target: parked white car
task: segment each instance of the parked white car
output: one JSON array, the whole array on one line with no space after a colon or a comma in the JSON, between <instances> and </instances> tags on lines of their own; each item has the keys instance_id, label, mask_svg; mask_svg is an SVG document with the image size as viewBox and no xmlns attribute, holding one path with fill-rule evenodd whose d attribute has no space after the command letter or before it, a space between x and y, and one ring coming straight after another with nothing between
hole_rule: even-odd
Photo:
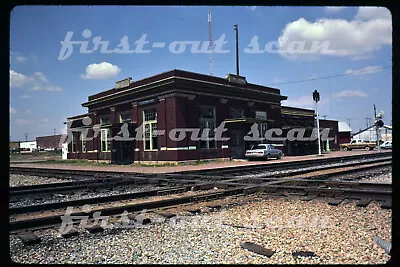
<instances>
[{"instance_id":1,"label":"parked white car","mask_svg":"<svg viewBox=\"0 0 400 267\"><path fill-rule=\"evenodd\" d=\"M282 155L282 151L278 149L276 149L273 145L269 144L260 144L256 145L253 145L251 149L246 151L245 155L249 160L253 158L264 158L267 160L272 157L273 158L281 159Z\"/></svg>"},{"instance_id":2,"label":"parked white car","mask_svg":"<svg viewBox=\"0 0 400 267\"><path fill-rule=\"evenodd\" d=\"M392 141L385 141L384 143L380 145L380 148L383 149L392 149Z\"/></svg>"}]
</instances>

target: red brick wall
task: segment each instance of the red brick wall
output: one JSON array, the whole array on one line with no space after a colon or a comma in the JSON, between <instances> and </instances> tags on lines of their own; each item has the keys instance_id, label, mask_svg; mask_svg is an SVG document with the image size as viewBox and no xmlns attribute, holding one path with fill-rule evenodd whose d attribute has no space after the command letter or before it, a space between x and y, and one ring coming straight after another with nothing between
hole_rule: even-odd
<instances>
[{"instance_id":1,"label":"red brick wall","mask_svg":"<svg viewBox=\"0 0 400 267\"><path fill-rule=\"evenodd\" d=\"M44 149L46 148L55 149L53 148L61 149L61 147L60 140L62 135L55 135L51 136L48 136L36 137L37 146Z\"/></svg>"}]
</instances>

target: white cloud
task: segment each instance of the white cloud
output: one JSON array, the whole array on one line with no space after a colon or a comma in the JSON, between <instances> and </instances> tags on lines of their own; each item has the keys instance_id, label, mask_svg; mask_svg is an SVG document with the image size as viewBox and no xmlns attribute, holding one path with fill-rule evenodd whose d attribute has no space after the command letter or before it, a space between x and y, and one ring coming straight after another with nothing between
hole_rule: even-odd
<instances>
[{"instance_id":1,"label":"white cloud","mask_svg":"<svg viewBox=\"0 0 400 267\"><path fill-rule=\"evenodd\" d=\"M329 13L334 13L339 11L345 8L344 6L329 6L325 8L325 11Z\"/></svg>"},{"instance_id":2,"label":"white cloud","mask_svg":"<svg viewBox=\"0 0 400 267\"><path fill-rule=\"evenodd\" d=\"M64 90L60 87L51 85L45 85L35 84L32 88L31 86L31 90L36 91L42 90L51 91L60 91Z\"/></svg>"},{"instance_id":3,"label":"white cloud","mask_svg":"<svg viewBox=\"0 0 400 267\"><path fill-rule=\"evenodd\" d=\"M274 78L272 81L273 84L281 83L284 82L284 81L278 78Z\"/></svg>"},{"instance_id":4,"label":"white cloud","mask_svg":"<svg viewBox=\"0 0 400 267\"><path fill-rule=\"evenodd\" d=\"M86 69L86 73L81 75L81 78L86 79L107 79L116 76L120 73L121 69L117 66L107 62L103 62L99 64L92 64L88 65Z\"/></svg>"},{"instance_id":5,"label":"white cloud","mask_svg":"<svg viewBox=\"0 0 400 267\"><path fill-rule=\"evenodd\" d=\"M42 90L51 91L60 91L64 90L61 87L50 84L48 80L44 74L40 72L36 72L31 76L27 76L16 72L12 70L10 70L10 87L25 87L25 85L30 85L30 89L34 91ZM30 98L30 96L28 95L23 95L22 98Z\"/></svg>"},{"instance_id":6,"label":"white cloud","mask_svg":"<svg viewBox=\"0 0 400 267\"><path fill-rule=\"evenodd\" d=\"M367 66L363 68L357 70L349 69L346 72L345 70L345 74L360 75L367 75L371 74L376 73L382 70L381 67L382 66Z\"/></svg>"},{"instance_id":7,"label":"white cloud","mask_svg":"<svg viewBox=\"0 0 400 267\"><path fill-rule=\"evenodd\" d=\"M13 108L11 106L9 109L10 114L14 114L18 112Z\"/></svg>"},{"instance_id":8,"label":"white cloud","mask_svg":"<svg viewBox=\"0 0 400 267\"><path fill-rule=\"evenodd\" d=\"M43 122L49 122L49 119L45 118L44 118L39 121Z\"/></svg>"},{"instance_id":9,"label":"white cloud","mask_svg":"<svg viewBox=\"0 0 400 267\"><path fill-rule=\"evenodd\" d=\"M32 111L30 110L25 110L24 114L32 114Z\"/></svg>"},{"instance_id":10,"label":"white cloud","mask_svg":"<svg viewBox=\"0 0 400 267\"><path fill-rule=\"evenodd\" d=\"M278 47L282 50L287 50L280 53L283 56L290 59L297 59L301 58L310 59L314 59L320 56L345 56L358 57L379 50L385 45L392 45L392 23L390 17L383 14L386 9L379 11L370 8L366 11L360 7L354 20L349 21L342 19L330 19L324 18L311 22L303 18L299 18L298 20L288 23L283 30L281 35L278 39ZM289 50L294 42L306 42L303 50ZM315 49L312 49L313 42Z\"/></svg>"},{"instance_id":11,"label":"white cloud","mask_svg":"<svg viewBox=\"0 0 400 267\"><path fill-rule=\"evenodd\" d=\"M30 99L31 97L32 96L28 95L25 94L21 96L21 98L26 99Z\"/></svg>"},{"instance_id":12,"label":"white cloud","mask_svg":"<svg viewBox=\"0 0 400 267\"><path fill-rule=\"evenodd\" d=\"M10 87L15 87L20 88L24 86L24 85L33 81L33 79L32 78L16 72L12 70L10 70L10 84L9 82Z\"/></svg>"},{"instance_id":13,"label":"white cloud","mask_svg":"<svg viewBox=\"0 0 400 267\"><path fill-rule=\"evenodd\" d=\"M23 56L15 56L14 58L16 62L21 63L26 62L28 58Z\"/></svg>"},{"instance_id":14,"label":"white cloud","mask_svg":"<svg viewBox=\"0 0 400 267\"><path fill-rule=\"evenodd\" d=\"M314 103L311 93L310 95L300 96L301 97L288 98L287 100L283 100L282 103L282 105L287 106L303 108L314 108L315 102ZM321 99L318 103L319 106L328 102L328 100L326 99Z\"/></svg>"},{"instance_id":15,"label":"white cloud","mask_svg":"<svg viewBox=\"0 0 400 267\"><path fill-rule=\"evenodd\" d=\"M385 20L391 20L391 14L389 10L387 8L383 7L359 7L358 11L355 17L355 19L360 20L382 19Z\"/></svg>"},{"instance_id":16,"label":"white cloud","mask_svg":"<svg viewBox=\"0 0 400 267\"><path fill-rule=\"evenodd\" d=\"M307 79L314 79L318 78L318 74L317 76L314 72L311 76L307 77Z\"/></svg>"},{"instance_id":17,"label":"white cloud","mask_svg":"<svg viewBox=\"0 0 400 267\"><path fill-rule=\"evenodd\" d=\"M33 75L34 77L43 82L48 82L48 81L44 74L40 72L35 72Z\"/></svg>"},{"instance_id":18,"label":"white cloud","mask_svg":"<svg viewBox=\"0 0 400 267\"><path fill-rule=\"evenodd\" d=\"M257 6L247 6L246 8L252 11L256 10L257 8Z\"/></svg>"},{"instance_id":19,"label":"white cloud","mask_svg":"<svg viewBox=\"0 0 400 267\"><path fill-rule=\"evenodd\" d=\"M31 121L23 119L17 119L15 122L15 124L23 125L28 124L32 123L31 122Z\"/></svg>"},{"instance_id":20,"label":"white cloud","mask_svg":"<svg viewBox=\"0 0 400 267\"><path fill-rule=\"evenodd\" d=\"M337 93L333 94L333 96L338 98L345 97L367 97L368 95L364 92L361 90L344 90Z\"/></svg>"}]
</instances>

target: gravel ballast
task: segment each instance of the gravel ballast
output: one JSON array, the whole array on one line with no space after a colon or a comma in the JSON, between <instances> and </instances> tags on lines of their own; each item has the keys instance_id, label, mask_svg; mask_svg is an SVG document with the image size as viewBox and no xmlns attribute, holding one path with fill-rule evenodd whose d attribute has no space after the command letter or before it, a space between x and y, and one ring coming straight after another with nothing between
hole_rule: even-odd
<instances>
[{"instance_id":1,"label":"gravel ballast","mask_svg":"<svg viewBox=\"0 0 400 267\"><path fill-rule=\"evenodd\" d=\"M168 219L163 219L154 214L149 214L153 222L140 228L122 229L106 229L103 233L90 234L80 229L80 235L65 239L60 236L57 230L49 229L34 232L43 239L40 244L25 246L15 234L10 235L10 260L21 263L104 263L146 264L145 263L196 264L277 264L281 263L334 264L385 264L391 257L373 241L376 235L386 241L391 242L391 210L381 209L378 202L373 202L364 208L356 207L355 202L344 202L338 206L330 206L325 199L316 199L306 202L296 198L268 197L264 195L253 195L238 198L238 205L212 212L189 216L178 216ZM242 248L240 244L246 242L252 242L275 252L270 258ZM295 251L309 251L314 253L314 257L292 256ZM252 201L248 202L249 197Z\"/></svg>"},{"instance_id":2,"label":"gravel ballast","mask_svg":"<svg viewBox=\"0 0 400 267\"><path fill-rule=\"evenodd\" d=\"M10 174L9 185L11 187L23 186L32 185L45 184L54 183L58 183L74 181L75 180L69 179L61 179L48 177L34 176L26 175L14 174Z\"/></svg>"}]
</instances>

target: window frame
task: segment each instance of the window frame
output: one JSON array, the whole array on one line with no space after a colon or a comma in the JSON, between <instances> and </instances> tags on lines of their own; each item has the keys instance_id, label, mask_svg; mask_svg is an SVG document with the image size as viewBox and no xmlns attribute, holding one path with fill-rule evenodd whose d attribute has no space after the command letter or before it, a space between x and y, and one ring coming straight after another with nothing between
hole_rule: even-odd
<instances>
[{"instance_id":1,"label":"window frame","mask_svg":"<svg viewBox=\"0 0 400 267\"><path fill-rule=\"evenodd\" d=\"M210 138L214 138L215 136L215 132L214 132L216 125L216 108L215 106L201 105L199 107L199 121L200 135L202 135L204 129L209 129L209 132L208 137ZM215 140L200 140L200 149L216 149L217 145ZM212 118L208 118L202 117L202 109L206 109L207 108L211 108L212 110ZM209 124L210 123L214 125L213 129L212 126L210 129ZM202 128L202 124L205 123L206 127ZM202 146L205 144L205 147ZM209 145L212 144L214 145Z\"/></svg>"},{"instance_id":2,"label":"window frame","mask_svg":"<svg viewBox=\"0 0 400 267\"><path fill-rule=\"evenodd\" d=\"M75 135L73 131L72 133L71 148L71 152L73 152L73 153L77 152L76 136Z\"/></svg>"},{"instance_id":3,"label":"window frame","mask_svg":"<svg viewBox=\"0 0 400 267\"><path fill-rule=\"evenodd\" d=\"M146 151L158 151L159 147L158 137L157 130L157 124L158 118L157 109L155 108L150 108L142 110L143 130L144 137L143 144L143 150ZM150 128L149 129L149 137L146 137L146 127ZM153 112L153 116L146 116L146 113L150 113L148 112ZM149 146L147 149L146 146L147 140L149 142ZM154 129L155 133L154 135L153 131Z\"/></svg>"},{"instance_id":4,"label":"window frame","mask_svg":"<svg viewBox=\"0 0 400 267\"><path fill-rule=\"evenodd\" d=\"M120 112L118 115L118 119L119 123L130 123L132 120L131 116L131 112L130 111L126 111L124 112ZM128 119L123 120L123 118L121 117L126 116L130 118Z\"/></svg>"},{"instance_id":5,"label":"window frame","mask_svg":"<svg viewBox=\"0 0 400 267\"><path fill-rule=\"evenodd\" d=\"M109 140L110 130L111 129L107 128L105 129L101 129L101 144L100 151L103 152L110 152L111 150L111 140ZM105 149L103 143L103 142L105 142ZM106 134L103 134L104 133Z\"/></svg>"},{"instance_id":6,"label":"window frame","mask_svg":"<svg viewBox=\"0 0 400 267\"><path fill-rule=\"evenodd\" d=\"M86 146L87 142L86 137L82 132L80 136L81 142L81 149L82 153L86 153L87 151Z\"/></svg>"},{"instance_id":7,"label":"window frame","mask_svg":"<svg viewBox=\"0 0 400 267\"><path fill-rule=\"evenodd\" d=\"M230 117L233 119L244 118L244 109L236 108L230 108ZM234 112L238 112L239 110L240 116L238 117L233 115Z\"/></svg>"},{"instance_id":8,"label":"window frame","mask_svg":"<svg viewBox=\"0 0 400 267\"><path fill-rule=\"evenodd\" d=\"M255 117L256 119L267 120L268 118L268 116L267 111L261 110L256 110L255 113ZM260 117L261 116L257 115L257 113L265 113L265 119L264 116Z\"/></svg>"}]
</instances>

